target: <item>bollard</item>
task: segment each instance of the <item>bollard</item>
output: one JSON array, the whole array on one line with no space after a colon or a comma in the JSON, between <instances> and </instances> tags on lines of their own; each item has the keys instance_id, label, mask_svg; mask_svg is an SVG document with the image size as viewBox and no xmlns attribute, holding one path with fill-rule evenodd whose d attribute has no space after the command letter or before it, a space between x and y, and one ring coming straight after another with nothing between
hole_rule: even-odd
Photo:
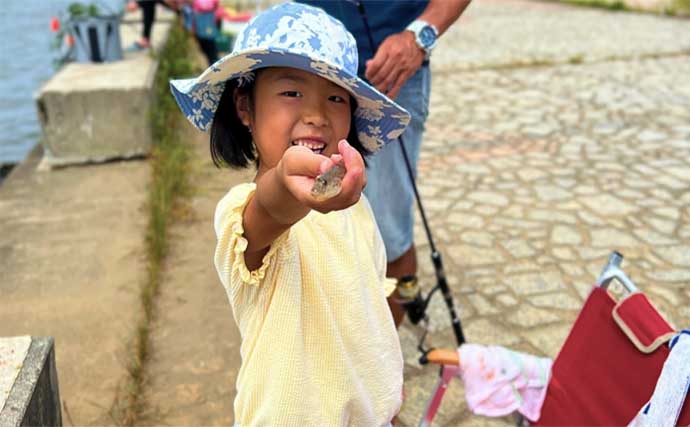
<instances>
[{"instance_id":1,"label":"bollard","mask_svg":"<svg viewBox=\"0 0 690 427\"><path fill-rule=\"evenodd\" d=\"M0 369L0 377L0 383L10 387L6 390L0 390L1 397L6 399L0 400L0 427L39 426L62 426L60 402L54 348L54 339L50 337L15 337L11 338L0 338Z\"/></svg>"}]
</instances>

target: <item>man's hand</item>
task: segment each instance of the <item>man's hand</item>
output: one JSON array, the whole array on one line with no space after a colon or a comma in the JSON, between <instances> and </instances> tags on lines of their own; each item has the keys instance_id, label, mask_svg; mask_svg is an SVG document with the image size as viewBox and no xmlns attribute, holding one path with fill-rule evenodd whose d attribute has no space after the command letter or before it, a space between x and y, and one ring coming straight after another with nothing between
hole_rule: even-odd
<instances>
[{"instance_id":1,"label":"man's hand","mask_svg":"<svg viewBox=\"0 0 690 427\"><path fill-rule=\"evenodd\" d=\"M365 77L380 91L394 100L405 82L417 72L424 60L425 52L417 45L414 34L409 31L402 31L386 38L380 46L372 59L366 62Z\"/></svg>"}]
</instances>

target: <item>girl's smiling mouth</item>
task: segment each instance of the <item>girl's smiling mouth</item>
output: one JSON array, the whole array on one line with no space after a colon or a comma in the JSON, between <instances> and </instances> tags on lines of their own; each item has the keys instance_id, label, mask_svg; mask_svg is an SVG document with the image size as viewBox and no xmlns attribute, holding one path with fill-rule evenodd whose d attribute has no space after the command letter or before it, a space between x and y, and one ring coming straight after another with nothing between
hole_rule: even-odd
<instances>
[{"instance_id":1,"label":"girl's smiling mouth","mask_svg":"<svg viewBox=\"0 0 690 427\"><path fill-rule=\"evenodd\" d=\"M327 143L319 139L313 138L301 138L295 140L291 142L291 145L295 145L302 146L308 148L317 154L321 154L325 150Z\"/></svg>"}]
</instances>

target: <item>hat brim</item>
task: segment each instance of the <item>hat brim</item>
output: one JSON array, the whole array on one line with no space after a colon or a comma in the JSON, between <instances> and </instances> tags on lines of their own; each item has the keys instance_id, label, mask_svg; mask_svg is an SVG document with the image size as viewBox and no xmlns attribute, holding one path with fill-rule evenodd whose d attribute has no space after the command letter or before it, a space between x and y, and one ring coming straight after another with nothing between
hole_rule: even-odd
<instances>
[{"instance_id":1,"label":"hat brim","mask_svg":"<svg viewBox=\"0 0 690 427\"><path fill-rule=\"evenodd\" d=\"M357 108L355 112L355 125L360 141L366 149L372 152L378 151L382 146L395 140L402 134L410 120L410 116L407 111L360 78L332 64L312 59L305 56L277 49L255 49L227 55L205 70L199 77L194 79L174 80L170 82L172 92L181 110L193 125L203 131L207 131L210 127L226 82L232 79L240 78L250 72L261 68L272 67L290 67L306 71L320 76L349 91L357 101Z\"/></svg>"}]
</instances>

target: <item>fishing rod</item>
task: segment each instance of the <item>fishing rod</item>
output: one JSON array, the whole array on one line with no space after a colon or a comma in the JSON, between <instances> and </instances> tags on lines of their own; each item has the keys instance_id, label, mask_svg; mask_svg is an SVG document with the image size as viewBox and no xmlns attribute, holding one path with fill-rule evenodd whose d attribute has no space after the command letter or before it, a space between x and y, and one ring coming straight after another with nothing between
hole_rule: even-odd
<instances>
[{"instance_id":1,"label":"fishing rod","mask_svg":"<svg viewBox=\"0 0 690 427\"><path fill-rule=\"evenodd\" d=\"M434 268L437 283L425 298L420 289L416 298L402 304L407 312L411 322L416 324L423 320L428 323L428 318L426 311L431 298L436 291L440 290L445 301L451 320L453 330L458 346L466 342L460 320L455 309L452 295L446 279L441 254L436 248L419 193L411 163L401 135L398 139L401 150L425 231L431 250L431 258ZM346 0L357 6L360 14L372 53L376 53L376 45L374 41L363 2L359 0ZM420 358L421 363L427 363L426 355L431 349L424 348L424 341L428 331L426 327L419 343L418 348L422 354Z\"/></svg>"}]
</instances>

